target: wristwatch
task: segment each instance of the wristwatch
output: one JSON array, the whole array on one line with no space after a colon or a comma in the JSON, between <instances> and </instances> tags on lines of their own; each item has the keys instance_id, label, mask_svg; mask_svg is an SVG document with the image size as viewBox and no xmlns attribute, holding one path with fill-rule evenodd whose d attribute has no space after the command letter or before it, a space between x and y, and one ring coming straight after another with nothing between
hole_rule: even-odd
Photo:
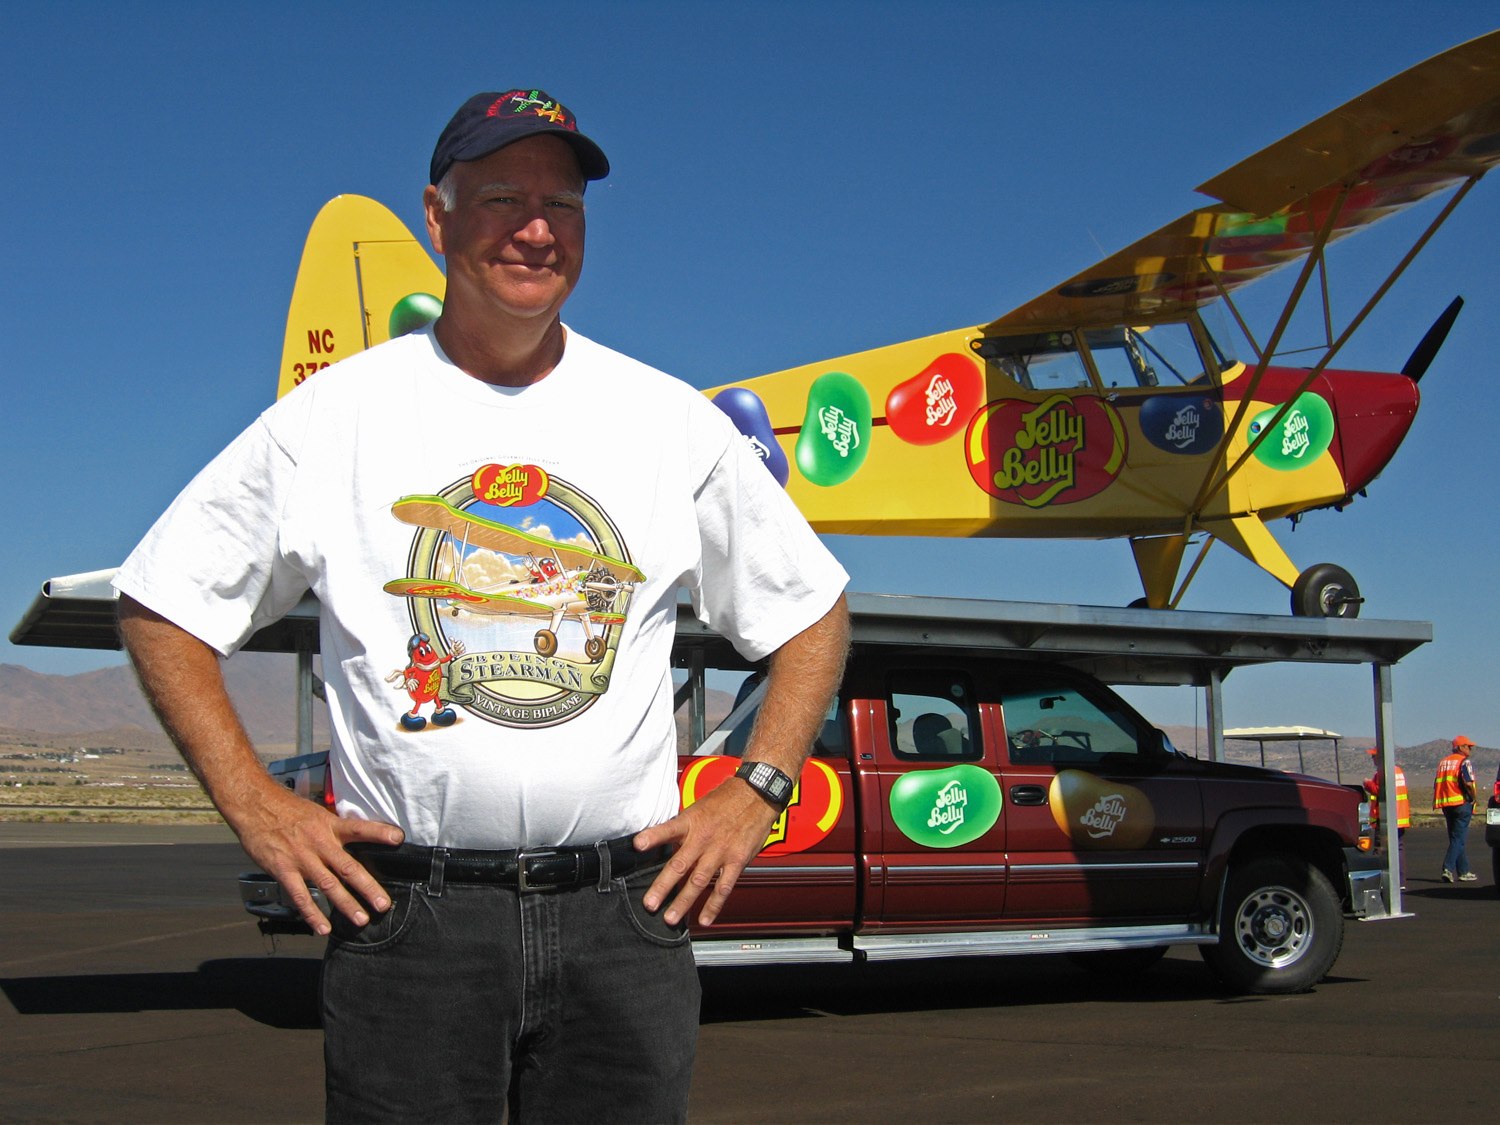
<instances>
[{"instance_id":1,"label":"wristwatch","mask_svg":"<svg viewBox=\"0 0 1500 1125\"><path fill-rule=\"evenodd\" d=\"M766 762L760 761L746 761L739 766L734 776L743 780L779 812L785 809L792 797L794 783L787 774Z\"/></svg>"}]
</instances>

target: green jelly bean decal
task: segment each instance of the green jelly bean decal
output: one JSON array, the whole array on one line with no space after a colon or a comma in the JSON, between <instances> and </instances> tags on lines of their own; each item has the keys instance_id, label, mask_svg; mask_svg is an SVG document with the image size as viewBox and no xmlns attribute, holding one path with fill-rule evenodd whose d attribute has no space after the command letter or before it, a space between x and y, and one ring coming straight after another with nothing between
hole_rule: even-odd
<instances>
[{"instance_id":1,"label":"green jelly bean decal","mask_svg":"<svg viewBox=\"0 0 1500 1125\"><path fill-rule=\"evenodd\" d=\"M1334 433L1334 418L1328 403L1316 393L1305 392L1299 396L1273 431L1255 450L1255 456L1270 468L1283 471L1299 469L1316 461L1330 446ZM1250 423L1247 435L1251 441L1258 437L1275 416L1279 406L1260 412Z\"/></svg>"},{"instance_id":2,"label":"green jelly bean decal","mask_svg":"<svg viewBox=\"0 0 1500 1125\"><path fill-rule=\"evenodd\" d=\"M868 392L858 380L843 372L828 372L818 378L809 389L806 411L795 449L796 464L803 476L814 484L826 487L841 484L853 477L862 465L867 454L872 422L871 404Z\"/></svg>"},{"instance_id":3,"label":"green jelly bean decal","mask_svg":"<svg viewBox=\"0 0 1500 1125\"><path fill-rule=\"evenodd\" d=\"M944 769L911 771L899 778L891 787L890 806L893 820L903 835L920 845L937 848L950 848L969 843L983 836L999 819L1002 803L1001 791L995 777L985 769L972 765L959 765Z\"/></svg>"}]
</instances>

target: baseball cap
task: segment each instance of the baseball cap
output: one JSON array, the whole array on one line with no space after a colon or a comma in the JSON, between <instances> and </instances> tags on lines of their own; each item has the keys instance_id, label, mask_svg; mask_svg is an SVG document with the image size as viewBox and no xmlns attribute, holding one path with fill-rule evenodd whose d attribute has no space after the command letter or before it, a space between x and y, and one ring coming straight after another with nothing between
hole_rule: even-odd
<instances>
[{"instance_id":1,"label":"baseball cap","mask_svg":"<svg viewBox=\"0 0 1500 1125\"><path fill-rule=\"evenodd\" d=\"M1452 740L1452 748L1457 749L1463 747L1473 747L1475 744L1467 736L1459 735Z\"/></svg>"},{"instance_id":2,"label":"baseball cap","mask_svg":"<svg viewBox=\"0 0 1500 1125\"><path fill-rule=\"evenodd\" d=\"M608 176L609 163L599 146L578 131L574 115L544 91L535 88L475 94L463 103L443 130L436 144L430 164L430 183L436 185L455 162L476 160L524 138L540 134L558 135L573 147L585 180L598 180Z\"/></svg>"}]
</instances>

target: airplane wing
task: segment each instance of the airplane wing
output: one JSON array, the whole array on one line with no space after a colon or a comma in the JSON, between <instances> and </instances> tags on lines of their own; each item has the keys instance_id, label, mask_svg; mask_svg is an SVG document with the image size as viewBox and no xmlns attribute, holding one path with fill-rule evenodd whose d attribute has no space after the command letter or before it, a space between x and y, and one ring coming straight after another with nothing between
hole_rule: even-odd
<instances>
[{"instance_id":1,"label":"airplane wing","mask_svg":"<svg viewBox=\"0 0 1500 1125\"><path fill-rule=\"evenodd\" d=\"M317 370L436 318L445 292L446 279L424 247L389 209L366 197L352 194L337 196L322 207L308 232L289 310L277 392L278 399Z\"/></svg>"},{"instance_id":2,"label":"airplane wing","mask_svg":"<svg viewBox=\"0 0 1500 1125\"><path fill-rule=\"evenodd\" d=\"M1319 232L1332 220L1331 241L1365 227L1428 196L1482 174L1500 160L1500 31L1450 49L1405 71L1243 161L1197 188L1221 202L1191 211L984 327L986 335L1051 328L1150 323L1175 317L1284 266L1304 259L1314 246Z\"/></svg>"},{"instance_id":3,"label":"airplane wing","mask_svg":"<svg viewBox=\"0 0 1500 1125\"><path fill-rule=\"evenodd\" d=\"M445 531L456 539L509 555L555 555L566 568L588 570L603 569L619 581L643 581L645 575L634 566L595 552L543 538L472 515L435 496L410 496L397 501L391 511L399 520L417 526Z\"/></svg>"},{"instance_id":4,"label":"airplane wing","mask_svg":"<svg viewBox=\"0 0 1500 1125\"><path fill-rule=\"evenodd\" d=\"M406 578L388 582L382 587L385 592L398 596L417 597L446 600L454 603L469 612L486 615L508 615L515 614L551 617L555 607L532 600L501 594L482 593L458 584L427 579Z\"/></svg>"}]
</instances>

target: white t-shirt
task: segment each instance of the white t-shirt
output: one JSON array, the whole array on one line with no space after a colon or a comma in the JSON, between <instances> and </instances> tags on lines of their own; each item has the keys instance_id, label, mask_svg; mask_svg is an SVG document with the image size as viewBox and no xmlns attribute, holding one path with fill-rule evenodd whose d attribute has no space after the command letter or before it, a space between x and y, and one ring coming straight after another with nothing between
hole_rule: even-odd
<instances>
[{"instance_id":1,"label":"white t-shirt","mask_svg":"<svg viewBox=\"0 0 1500 1125\"><path fill-rule=\"evenodd\" d=\"M670 655L679 587L688 588L701 619L757 660L820 618L836 600L848 577L722 412L688 385L568 331L564 358L547 377L526 389L495 388L469 376L446 359L430 328L363 352L324 370L269 409L191 482L123 565L115 586L227 656L311 589L322 603L321 661L333 731L332 779L340 813L398 824L411 843L474 848L575 845L623 835L669 818L678 808Z\"/></svg>"}]
</instances>

